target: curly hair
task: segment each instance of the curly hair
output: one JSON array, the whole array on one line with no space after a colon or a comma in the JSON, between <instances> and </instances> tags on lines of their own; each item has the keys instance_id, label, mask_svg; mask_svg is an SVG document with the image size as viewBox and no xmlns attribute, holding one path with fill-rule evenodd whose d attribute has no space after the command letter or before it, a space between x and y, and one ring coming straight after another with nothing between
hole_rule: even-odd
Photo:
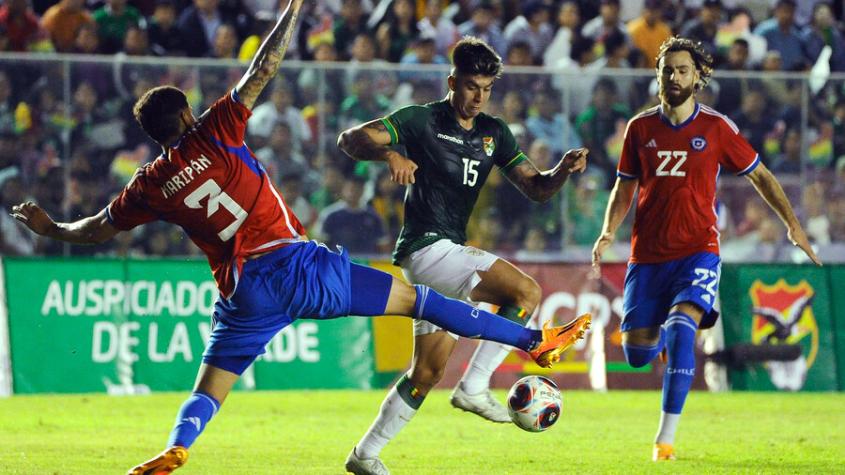
<instances>
[{"instance_id":1,"label":"curly hair","mask_svg":"<svg viewBox=\"0 0 845 475\"><path fill-rule=\"evenodd\" d=\"M699 80L695 86L695 90L699 91L705 87L709 81L713 70L713 57L705 51L701 43L690 39L674 36L667 39L662 43L658 54L656 58L656 63L659 69L661 59L665 57L668 53L684 51L688 52L692 58L699 75Z\"/></svg>"}]
</instances>

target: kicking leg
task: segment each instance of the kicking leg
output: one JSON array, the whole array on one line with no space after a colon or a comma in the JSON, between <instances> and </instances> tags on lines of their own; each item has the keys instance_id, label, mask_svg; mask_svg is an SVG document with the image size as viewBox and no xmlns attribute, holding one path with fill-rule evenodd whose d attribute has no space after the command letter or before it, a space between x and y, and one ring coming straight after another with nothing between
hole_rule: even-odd
<instances>
[{"instance_id":1,"label":"kicking leg","mask_svg":"<svg viewBox=\"0 0 845 475\"><path fill-rule=\"evenodd\" d=\"M378 457L381 451L401 430L414 416L428 393L442 377L445 366L457 340L444 331L439 330L432 333L415 336L413 362L409 373L402 376L383 401L378 415L372 425L347 458L345 469L355 474L370 474L387 473L385 467Z\"/></svg>"},{"instance_id":2,"label":"kicking leg","mask_svg":"<svg viewBox=\"0 0 845 475\"><path fill-rule=\"evenodd\" d=\"M541 289L535 280L505 260L497 259L487 271L477 272L482 279L473 289L470 295L471 300L478 302L488 302L501 306L497 314L524 326L540 303ZM477 347L459 384L452 394L450 400L453 406L475 413L494 422L511 422L507 409L492 397L489 388L491 375L513 349L509 346L490 341L481 341Z\"/></svg>"}]
</instances>

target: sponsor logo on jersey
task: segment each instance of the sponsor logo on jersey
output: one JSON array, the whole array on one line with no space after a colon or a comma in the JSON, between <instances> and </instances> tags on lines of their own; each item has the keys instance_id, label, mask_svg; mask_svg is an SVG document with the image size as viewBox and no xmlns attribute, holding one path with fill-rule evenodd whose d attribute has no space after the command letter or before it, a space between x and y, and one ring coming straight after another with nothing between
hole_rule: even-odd
<instances>
[{"instance_id":1,"label":"sponsor logo on jersey","mask_svg":"<svg viewBox=\"0 0 845 475\"><path fill-rule=\"evenodd\" d=\"M495 144L493 138L494 137L486 136L483 139L483 146L485 154L489 157L492 156L495 149Z\"/></svg>"},{"instance_id":2,"label":"sponsor logo on jersey","mask_svg":"<svg viewBox=\"0 0 845 475\"><path fill-rule=\"evenodd\" d=\"M707 145L707 142L705 138L701 136L696 136L692 138L690 143L692 148L697 151L701 151L705 149Z\"/></svg>"},{"instance_id":3,"label":"sponsor logo on jersey","mask_svg":"<svg viewBox=\"0 0 845 475\"><path fill-rule=\"evenodd\" d=\"M751 342L755 344L799 344L802 348L802 356L793 361L771 361L764 364L773 384L780 389L797 390L802 387L806 379L807 371L812 367L819 349L819 330L811 304L815 293L812 287L806 280L802 280L796 285L791 285L781 278L772 285L766 284L760 279L754 281L749 290L752 304L752 317Z\"/></svg>"},{"instance_id":4,"label":"sponsor logo on jersey","mask_svg":"<svg viewBox=\"0 0 845 475\"><path fill-rule=\"evenodd\" d=\"M645 148L657 148L657 145L655 139L652 138L645 146Z\"/></svg>"},{"instance_id":5,"label":"sponsor logo on jersey","mask_svg":"<svg viewBox=\"0 0 845 475\"><path fill-rule=\"evenodd\" d=\"M462 145L464 144L463 140L458 138L440 133L439 134L438 132L437 137L438 138Z\"/></svg>"}]
</instances>

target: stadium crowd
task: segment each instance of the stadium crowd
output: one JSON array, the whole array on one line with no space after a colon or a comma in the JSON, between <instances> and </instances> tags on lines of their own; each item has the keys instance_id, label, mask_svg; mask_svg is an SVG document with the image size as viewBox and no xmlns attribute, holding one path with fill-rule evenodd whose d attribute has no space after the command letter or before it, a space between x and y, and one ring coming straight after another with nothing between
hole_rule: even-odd
<instances>
[{"instance_id":1,"label":"stadium crowd","mask_svg":"<svg viewBox=\"0 0 845 475\"><path fill-rule=\"evenodd\" d=\"M355 256L388 253L401 225L403 189L392 183L383 165L352 162L334 146L339 131L409 104L444 98L446 71L423 65L447 65L451 46L464 34L483 38L505 58L506 73L497 83L487 112L504 117L525 152L541 169L550 168L565 150L583 145L590 148L590 171L566 187L560 198L545 204L530 203L498 173L492 174L470 225L471 244L520 258L559 252L569 247L590 246L599 233L627 119L657 102L653 60L663 39L676 34L700 40L716 58L717 76L697 98L729 116L786 186L814 243L845 242L845 82L834 79L817 85L810 76L782 72L845 71L841 2L773 0L603 0L599 1L479 0L327 0L307 3L287 57L303 61L286 65L250 119L247 141L314 238L345 245ZM148 87L173 83L187 91L195 111L204 110L238 79L279 10L279 0L60 0L5 0L0 3L0 51L30 52L26 60L0 53L0 197L4 209L31 196L56 217L70 220L97 213L127 182L136 168L161 153L132 120L132 104ZM780 226L742 179L722 182L719 208L723 242L739 259L776 260L789 258ZM110 256L191 255L198 251L178 230L152 225L120 236L107 248ZM95 249L37 241L5 213L0 213L0 255L87 255ZM208 58L200 62L135 60L142 56ZM99 55L58 59L52 52Z\"/></svg>"}]
</instances>

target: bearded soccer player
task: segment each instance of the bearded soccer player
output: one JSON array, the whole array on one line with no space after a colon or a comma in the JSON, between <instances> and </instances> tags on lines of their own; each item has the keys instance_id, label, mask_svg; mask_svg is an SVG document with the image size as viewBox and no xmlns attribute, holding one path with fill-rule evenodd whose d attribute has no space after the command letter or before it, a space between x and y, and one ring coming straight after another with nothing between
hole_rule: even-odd
<instances>
[{"instance_id":1,"label":"bearded soccer player","mask_svg":"<svg viewBox=\"0 0 845 475\"><path fill-rule=\"evenodd\" d=\"M410 286L385 273L351 263L346 252L333 252L323 245L305 240L303 227L268 179L267 174L244 142L246 123L258 96L277 71L291 37L302 0L293 0L259 49L249 69L234 89L215 102L199 119L195 118L183 92L171 86L157 87L142 95L133 111L142 128L163 147L161 157L141 167L120 195L98 214L72 223L56 223L32 201L12 207L12 215L38 234L78 244L101 243L136 226L159 219L181 226L192 240L206 254L220 292L213 315L213 327L193 392L179 411L164 453L129 470L132 475L167 474L186 463L189 448L216 413L238 378L263 350L273 336L297 318L325 319L349 315L374 316L388 313L422 318L462 335L495 340L528 351L539 365L550 365L577 339L566 327L533 331L508 320L445 297L424 286Z\"/></svg>"},{"instance_id":2,"label":"bearded soccer player","mask_svg":"<svg viewBox=\"0 0 845 475\"><path fill-rule=\"evenodd\" d=\"M628 122L623 148L602 231L593 248L592 261L597 270L603 252L613 241L615 232L627 213L636 190L638 194L631 246L632 250L623 293L622 346L628 362L633 367L643 367L665 349L668 360L663 381L662 412L653 451L653 460L673 460L675 433L683 406L695 373L694 350L696 331L714 326L718 314L713 308L720 276L719 239L715 206L717 177L722 170L747 177L758 192L786 225L789 240L804 251L815 264L820 264L780 185L730 119L695 100L695 93L705 86L712 71L712 59L698 44L686 39L674 37L663 42L657 59L660 105L642 112Z\"/></svg>"},{"instance_id":3,"label":"bearded soccer player","mask_svg":"<svg viewBox=\"0 0 845 475\"><path fill-rule=\"evenodd\" d=\"M458 42L453 51L453 68L448 80L449 94L442 101L402 108L387 116L345 131L339 138L339 147L353 159L387 162L393 180L408 187L405 199L405 221L393 255L394 263L400 265L409 282L426 285L448 296L472 302L487 302L500 306L499 314L525 325L540 302L541 290L535 281L510 263L489 252L465 245L467 223L479 193L493 167L497 167L530 199L541 202L550 199L564 184L570 174L585 170L587 149L567 151L554 169L541 172L523 154L505 122L482 112L502 68L501 58L482 40L467 37ZM458 337L433 323L414 322L414 353L411 368L388 394L373 425L350 453L345 469L357 474L379 474L388 472L379 458L380 451L416 413L427 394L440 379ZM451 395L451 404L495 422L510 422L508 411L489 392L489 379L511 349L494 342L482 342L477 349L462 380ZM588 313L568 325L573 335L581 336L591 322ZM389 147L396 144L405 145L407 157Z\"/></svg>"}]
</instances>

